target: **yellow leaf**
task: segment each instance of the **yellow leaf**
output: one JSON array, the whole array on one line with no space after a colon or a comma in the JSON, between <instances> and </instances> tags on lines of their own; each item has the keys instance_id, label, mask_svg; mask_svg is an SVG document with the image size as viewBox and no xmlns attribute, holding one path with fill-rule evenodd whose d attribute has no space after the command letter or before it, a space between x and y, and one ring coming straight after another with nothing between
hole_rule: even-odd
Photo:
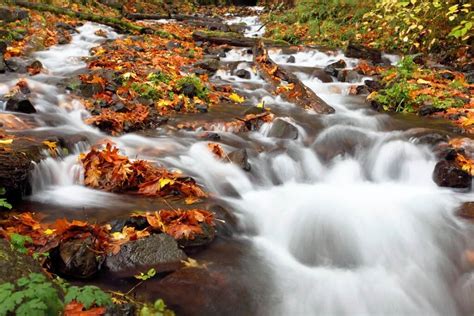
<instances>
[{"instance_id":1,"label":"yellow leaf","mask_svg":"<svg viewBox=\"0 0 474 316\"><path fill-rule=\"evenodd\" d=\"M230 94L229 99L234 102L237 103L243 103L245 100L245 98L235 93L231 93L233 94Z\"/></svg>"},{"instance_id":2,"label":"yellow leaf","mask_svg":"<svg viewBox=\"0 0 474 316\"><path fill-rule=\"evenodd\" d=\"M174 184L174 180L167 178L161 178L159 181L160 188L164 188L166 185L170 184L170 185Z\"/></svg>"},{"instance_id":3,"label":"yellow leaf","mask_svg":"<svg viewBox=\"0 0 474 316\"><path fill-rule=\"evenodd\" d=\"M263 109L264 107L264 101L260 102L259 105L258 103L256 107L259 108Z\"/></svg>"},{"instance_id":4,"label":"yellow leaf","mask_svg":"<svg viewBox=\"0 0 474 316\"><path fill-rule=\"evenodd\" d=\"M7 145L12 144L13 140L14 139L2 139L1 141L0 139L0 144L3 145Z\"/></svg>"},{"instance_id":5,"label":"yellow leaf","mask_svg":"<svg viewBox=\"0 0 474 316\"><path fill-rule=\"evenodd\" d=\"M48 147L50 151L56 151L57 147L57 146L56 142L46 141L48 140L41 142Z\"/></svg>"},{"instance_id":6,"label":"yellow leaf","mask_svg":"<svg viewBox=\"0 0 474 316\"><path fill-rule=\"evenodd\" d=\"M189 257L188 256L187 260L182 260L180 261L184 264L185 268L198 268L200 269L207 268L207 266L206 264L202 264L198 263L198 261Z\"/></svg>"},{"instance_id":7,"label":"yellow leaf","mask_svg":"<svg viewBox=\"0 0 474 316\"><path fill-rule=\"evenodd\" d=\"M420 78L420 79L417 80L417 84L431 84L431 82Z\"/></svg>"},{"instance_id":8,"label":"yellow leaf","mask_svg":"<svg viewBox=\"0 0 474 316\"><path fill-rule=\"evenodd\" d=\"M200 201L200 199L196 197L192 196L190 196L185 199L185 204L189 205L192 204L196 203L196 202Z\"/></svg>"},{"instance_id":9,"label":"yellow leaf","mask_svg":"<svg viewBox=\"0 0 474 316\"><path fill-rule=\"evenodd\" d=\"M44 232L44 234L48 235L52 235L55 231L54 229L46 229Z\"/></svg>"}]
</instances>

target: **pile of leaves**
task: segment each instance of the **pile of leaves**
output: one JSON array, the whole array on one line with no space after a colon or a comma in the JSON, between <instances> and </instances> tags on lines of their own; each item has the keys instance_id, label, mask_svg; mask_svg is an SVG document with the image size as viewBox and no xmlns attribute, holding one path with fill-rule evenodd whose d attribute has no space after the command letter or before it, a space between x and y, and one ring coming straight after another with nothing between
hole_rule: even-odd
<instances>
[{"instance_id":1,"label":"pile of leaves","mask_svg":"<svg viewBox=\"0 0 474 316\"><path fill-rule=\"evenodd\" d=\"M473 141L467 138L454 138L449 141L449 146L454 149L455 155L456 155L454 159L456 164L464 171L474 177L474 161L473 156L474 152Z\"/></svg>"},{"instance_id":2,"label":"pile of leaves","mask_svg":"<svg viewBox=\"0 0 474 316\"><path fill-rule=\"evenodd\" d=\"M405 57L396 68L391 69L383 73L382 83L385 87L380 90L372 93L367 98L377 107L387 111L406 112L416 112L421 115L433 115L450 119L467 129L471 128L474 122L469 120L471 116L471 112L474 105L474 99L472 96L474 92L474 86L467 83L464 74L452 71L428 69L421 67L414 63L413 58L409 57Z\"/></svg>"},{"instance_id":3,"label":"pile of leaves","mask_svg":"<svg viewBox=\"0 0 474 316\"><path fill-rule=\"evenodd\" d=\"M149 196L178 196L183 197L192 202L198 199L207 197L207 195L196 183L194 179L184 176L180 173L167 170L166 168L154 166L148 162L141 160L131 161L125 156L119 154L119 149L108 143L105 148L101 150L93 148L89 153L80 155L80 159L84 168L84 184L89 187L112 192L125 192L136 193Z\"/></svg>"}]
</instances>

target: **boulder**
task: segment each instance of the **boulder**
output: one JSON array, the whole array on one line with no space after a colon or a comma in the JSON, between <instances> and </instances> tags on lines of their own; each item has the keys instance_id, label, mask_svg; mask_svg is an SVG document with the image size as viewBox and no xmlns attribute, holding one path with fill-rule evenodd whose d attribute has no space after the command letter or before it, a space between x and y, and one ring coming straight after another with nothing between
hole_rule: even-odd
<instances>
[{"instance_id":1,"label":"boulder","mask_svg":"<svg viewBox=\"0 0 474 316\"><path fill-rule=\"evenodd\" d=\"M365 85L360 85L356 87L356 94L359 95L368 95L370 92L369 88Z\"/></svg>"},{"instance_id":2,"label":"boulder","mask_svg":"<svg viewBox=\"0 0 474 316\"><path fill-rule=\"evenodd\" d=\"M347 46L345 54L347 57L354 58L358 58L367 60L371 61L376 64L378 64L382 63L382 55L380 51L376 49L360 45L353 43L349 43L348 48Z\"/></svg>"},{"instance_id":3,"label":"boulder","mask_svg":"<svg viewBox=\"0 0 474 316\"><path fill-rule=\"evenodd\" d=\"M359 81L361 76L356 72L358 71L344 69L346 70L343 70L339 71L337 77L338 81L343 82L353 83Z\"/></svg>"},{"instance_id":4,"label":"boulder","mask_svg":"<svg viewBox=\"0 0 474 316\"><path fill-rule=\"evenodd\" d=\"M287 60L287 63L295 63L296 61L296 60L295 56L291 55Z\"/></svg>"},{"instance_id":5,"label":"boulder","mask_svg":"<svg viewBox=\"0 0 474 316\"><path fill-rule=\"evenodd\" d=\"M219 61L216 59L208 58L194 64L194 67L197 68L203 69L205 70L211 75L215 74L219 68Z\"/></svg>"},{"instance_id":6,"label":"boulder","mask_svg":"<svg viewBox=\"0 0 474 316\"><path fill-rule=\"evenodd\" d=\"M30 67L36 60L30 58L24 57L12 57L4 61L6 64L8 69L13 72L24 73L28 72L28 67Z\"/></svg>"},{"instance_id":7,"label":"boulder","mask_svg":"<svg viewBox=\"0 0 474 316\"><path fill-rule=\"evenodd\" d=\"M0 40L0 55L4 54L6 51L8 46L6 42L2 40Z\"/></svg>"},{"instance_id":8,"label":"boulder","mask_svg":"<svg viewBox=\"0 0 474 316\"><path fill-rule=\"evenodd\" d=\"M132 227L138 230L142 230L148 227L150 227L146 218L141 216L136 217L132 216L133 217L125 218L121 218L112 220L109 224L111 227L111 231L114 232L122 232L123 228L126 226L128 227Z\"/></svg>"},{"instance_id":9,"label":"boulder","mask_svg":"<svg viewBox=\"0 0 474 316\"><path fill-rule=\"evenodd\" d=\"M244 115L253 114L260 114L265 112L265 109L262 107L252 106L245 110Z\"/></svg>"},{"instance_id":10,"label":"boulder","mask_svg":"<svg viewBox=\"0 0 474 316\"><path fill-rule=\"evenodd\" d=\"M81 83L78 88L79 92L80 95L86 98L90 98L94 95L103 91L103 88L101 84L99 83Z\"/></svg>"},{"instance_id":11,"label":"boulder","mask_svg":"<svg viewBox=\"0 0 474 316\"><path fill-rule=\"evenodd\" d=\"M474 84L474 71L469 72L464 74L465 75L465 79L468 84Z\"/></svg>"},{"instance_id":12,"label":"boulder","mask_svg":"<svg viewBox=\"0 0 474 316\"><path fill-rule=\"evenodd\" d=\"M181 43L176 41L171 40L167 42L166 46L167 50L172 50L176 48L180 48L182 47Z\"/></svg>"},{"instance_id":13,"label":"boulder","mask_svg":"<svg viewBox=\"0 0 474 316\"><path fill-rule=\"evenodd\" d=\"M28 11L20 9L5 7L0 7L0 20L1 20L7 23L13 22L18 20L22 20L27 18L30 16L29 15Z\"/></svg>"},{"instance_id":14,"label":"boulder","mask_svg":"<svg viewBox=\"0 0 474 316\"><path fill-rule=\"evenodd\" d=\"M28 113L26 114L36 113L36 110L31 102L27 96L23 93L19 92L14 95L7 100L5 109L8 111L17 112Z\"/></svg>"},{"instance_id":15,"label":"boulder","mask_svg":"<svg viewBox=\"0 0 474 316\"><path fill-rule=\"evenodd\" d=\"M379 81L373 80L365 80L364 83L368 88L370 92L376 91L380 90L383 86Z\"/></svg>"},{"instance_id":16,"label":"boulder","mask_svg":"<svg viewBox=\"0 0 474 316\"><path fill-rule=\"evenodd\" d=\"M431 115L438 112L445 111L442 109L437 108L432 104L423 104L418 110L418 115L422 116L426 116Z\"/></svg>"},{"instance_id":17,"label":"boulder","mask_svg":"<svg viewBox=\"0 0 474 316\"><path fill-rule=\"evenodd\" d=\"M321 69L316 68L312 73L311 76L312 78L316 78L320 80L320 81L324 83L328 83L333 82L332 77L323 70Z\"/></svg>"},{"instance_id":18,"label":"boulder","mask_svg":"<svg viewBox=\"0 0 474 316\"><path fill-rule=\"evenodd\" d=\"M6 64L2 55L0 53L0 73L5 73L7 69L7 68Z\"/></svg>"},{"instance_id":19,"label":"boulder","mask_svg":"<svg viewBox=\"0 0 474 316\"><path fill-rule=\"evenodd\" d=\"M345 61L341 59L342 60L340 60L329 65L324 68L324 71L328 74L332 76L337 77L339 70L343 69L347 67L347 65Z\"/></svg>"},{"instance_id":20,"label":"boulder","mask_svg":"<svg viewBox=\"0 0 474 316\"><path fill-rule=\"evenodd\" d=\"M244 69L239 69L235 71L235 76L236 76L243 79L251 79L251 73L248 71Z\"/></svg>"},{"instance_id":21,"label":"boulder","mask_svg":"<svg viewBox=\"0 0 474 316\"><path fill-rule=\"evenodd\" d=\"M195 235L194 238L186 238L178 239L177 241L180 246L185 248L198 247L206 246L214 240L216 232L214 227L209 225L206 223L201 223L200 226L202 230L202 233L198 234Z\"/></svg>"},{"instance_id":22,"label":"boulder","mask_svg":"<svg viewBox=\"0 0 474 316\"><path fill-rule=\"evenodd\" d=\"M65 276L82 279L90 278L97 273L100 269L104 259L94 250L94 240L90 237L83 239L74 239L61 242L58 247L51 256L54 269L59 273Z\"/></svg>"},{"instance_id":23,"label":"boulder","mask_svg":"<svg viewBox=\"0 0 474 316\"><path fill-rule=\"evenodd\" d=\"M184 83L181 87L180 92L186 96L190 98L192 98L197 95L197 90L194 84L190 83Z\"/></svg>"},{"instance_id":24,"label":"boulder","mask_svg":"<svg viewBox=\"0 0 474 316\"><path fill-rule=\"evenodd\" d=\"M251 170L251 166L248 160L248 155L247 151L244 147L243 149L239 149L231 152L228 155L228 156L232 163L233 163L240 167L244 170L246 171L250 171Z\"/></svg>"},{"instance_id":25,"label":"boulder","mask_svg":"<svg viewBox=\"0 0 474 316\"><path fill-rule=\"evenodd\" d=\"M271 137L287 139L297 139L298 137L298 129L292 124L280 118L278 118L274 120L269 132L268 133L268 137Z\"/></svg>"},{"instance_id":26,"label":"boulder","mask_svg":"<svg viewBox=\"0 0 474 316\"><path fill-rule=\"evenodd\" d=\"M462 188L467 189L471 187L472 177L468 173L463 170L453 161L442 160L436 164L433 174L433 179L436 184L441 187Z\"/></svg>"},{"instance_id":27,"label":"boulder","mask_svg":"<svg viewBox=\"0 0 474 316\"><path fill-rule=\"evenodd\" d=\"M146 271L151 267L155 268L157 272L173 271L181 266L181 260L185 260L187 257L183 251L179 249L176 241L170 236L166 234L156 234L145 238L135 240L121 246L119 253L107 256L105 263L106 267L113 273L123 274L136 273L136 271Z\"/></svg>"}]
</instances>

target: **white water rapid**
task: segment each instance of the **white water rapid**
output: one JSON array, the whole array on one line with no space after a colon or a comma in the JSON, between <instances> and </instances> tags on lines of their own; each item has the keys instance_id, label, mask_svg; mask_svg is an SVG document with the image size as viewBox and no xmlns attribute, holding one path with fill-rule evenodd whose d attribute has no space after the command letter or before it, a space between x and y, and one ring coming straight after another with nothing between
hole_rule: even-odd
<instances>
[{"instance_id":1,"label":"white water rapid","mask_svg":"<svg viewBox=\"0 0 474 316\"><path fill-rule=\"evenodd\" d=\"M239 219L243 234L237 238L248 239L261 256L271 275L271 285L256 314L261 315L461 315L474 313L474 277L464 256L465 250L474 249L472 225L455 217L454 210L464 200L471 200L473 195L437 187L431 179L435 158L429 148L411 141L403 130L394 130L387 127L394 120L388 116L373 112L356 97L347 96L348 84L335 82L325 83L302 72L296 74L322 98L337 110L333 115L321 116L306 112L263 90L264 82L255 74L248 80L238 78L222 69L213 80L230 81L237 90L247 94L255 103L261 100L298 129L297 140L268 137L272 123L265 125L258 131L241 136L219 130L220 142L226 151L242 148L248 148L251 171L246 173L237 166L217 160L207 149L207 141L198 137L199 132L174 132L159 128L155 137L132 134L119 137L109 137L84 124L82 119L87 115L80 103L46 82L51 76L66 76L86 66L76 57L88 55L88 50L101 39L92 34L103 26L87 23L68 45L54 48L36 55L49 70L50 74L27 80L36 96L38 130L58 130L86 135L91 143L105 137L112 139L125 154L178 168L193 176L219 199L232 205ZM121 203L118 195L86 189L80 185L81 171L75 155L88 148L82 147L75 154L61 160L49 158L38 164L32 175L33 195L30 199L64 207ZM333 56L314 50L297 52L295 67L323 67L343 56ZM251 61L242 49L228 52L225 62L241 61L240 68L251 70ZM272 55L277 62L285 63L289 56L275 51ZM346 58L350 67L357 61ZM109 31L109 36L113 39L117 35ZM248 32L258 32L256 26ZM15 80L3 83L13 85Z\"/></svg>"}]
</instances>

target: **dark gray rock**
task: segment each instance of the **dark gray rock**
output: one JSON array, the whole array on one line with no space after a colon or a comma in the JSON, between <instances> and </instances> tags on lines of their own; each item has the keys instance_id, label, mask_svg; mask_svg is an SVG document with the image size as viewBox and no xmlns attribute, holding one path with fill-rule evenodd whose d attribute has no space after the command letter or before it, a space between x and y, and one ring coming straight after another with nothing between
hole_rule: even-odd
<instances>
[{"instance_id":1,"label":"dark gray rock","mask_svg":"<svg viewBox=\"0 0 474 316\"><path fill-rule=\"evenodd\" d=\"M350 70L342 70L338 72L338 74L337 79L342 82L354 83L359 81L361 77L357 72L358 71Z\"/></svg>"},{"instance_id":2,"label":"dark gray rock","mask_svg":"<svg viewBox=\"0 0 474 316\"><path fill-rule=\"evenodd\" d=\"M28 97L24 94L20 92L21 93L17 93L8 99L6 105L6 110L8 111L25 113L29 114L34 113L36 113L36 110L33 105L30 101Z\"/></svg>"},{"instance_id":3,"label":"dark gray rock","mask_svg":"<svg viewBox=\"0 0 474 316\"><path fill-rule=\"evenodd\" d=\"M196 86L191 83L187 83L183 84L180 90L181 93L190 98L192 98L197 95L197 91Z\"/></svg>"},{"instance_id":4,"label":"dark gray rock","mask_svg":"<svg viewBox=\"0 0 474 316\"><path fill-rule=\"evenodd\" d=\"M367 60L371 61L376 64L378 64L382 63L382 55L380 51L379 50L360 45L353 43L349 43L348 47L346 49L345 55L348 57L354 58L358 58Z\"/></svg>"},{"instance_id":5,"label":"dark gray rock","mask_svg":"<svg viewBox=\"0 0 474 316\"><path fill-rule=\"evenodd\" d=\"M6 64L8 69L13 72L26 73L28 67L34 60L26 58L16 57L12 57L4 61Z\"/></svg>"},{"instance_id":6,"label":"dark gray rock","mask_svg":"<svg viewBox=\"0 0 474 316\"><path fill-rule=\"evenodd\" d=\"M136 306L130 303L125 303L123 304L113 304L107 307L104 316L133 316L137 315Z\"/></svg>"},{"instance_id":7,"label":"dark gray rock","mask_svg":"<svg viewBox=\"0 0 474 316\"><path fill-rule=\"evenodd\" d=\"M324 71L328 74L332 76L337 77L339 70L343 69L347 67L347 65L345 61L341 59L342 60L340 60L329 65L324 68Z\"/></svg>"},{"instance_id":8,"label":"dark gray rock","mask_svg":"<svg viewBox=\"0 0 474 316\"><path fill-rule=\"evenodd\" d=\"M296 60L295 56L291 55L287 60L287 63L295 63L296 61Z\"/></svg>"},{"instance_id":9,"label":"dark gray rock","mask_svg":"<svg viewBox=\"0 0 474 316\"><path fill-rule=\"evenodd\" d=\"M61 243L55 253L52 254L52 263L56 271L65 276L84 279L89 278L96 274L100 269L103 262L103 257L99 256L94 250L94 242L91 237L84 239L75 239L66 241Z\"/></svg>"},{"instance_id":10,"label":"dark gray rock","mask_svg":"<svg viewBox=\"0 0 474 316\"><path fill-rule=\"evenodd\" d=\"M311 78L316 78L320 80L320 81L324 83L328 83L333 82L333 81L332 77L323 70L318 68L315 68L311 75L313 77Z\"/></svg>"},{"instance_id":11,"label":"dark gray rock","mask_svg":"<svg viewBox=\"0 0 474 316\"><path fill-rule=\"evenodd\" d=\"M239 69L235 71L235 76L236 76L243 79L251 79L251 73L248 71L244 69Z\"/></svg>"},{"instance_id":12,"label":"dark gray rock","mask_svg":"<svg viewBox=\"0 0 474 316\"><path fill-rule=\"evenodd\" d=\"M203 113L207 113L208 111L208 105L206 104L196 104L195 107L198 112Z\"/></svg>"},{"instance_id":13,"label":"dark gray rock","mask_svg":"<svg viewBox=\"0 0 474 316\"><path fill-rule=\"evenodd\" d=\"M200 68L205 70L211 75L215 74L219 68L219 61L216 59L208 58L194 64L195 69L196 68Z\"/></svg>"},{"instance_id":14,"label":"dark gray rock","mask_svg":"<svg viewBox=\"0 0 474 316\"><path fill-rule=\"evenodd\" d=\"M365 80L364 82L365 84L368 88L370 92L376 91L380 90L383 86L379 81L373 80Z\"/></svg>"},{"instance_id":15,"label":"dark gray rock","mask_svg":"<svg viewBox=\"0 0 474 316\"><path fill-rule=\"evenodd\" d=\"M6 51L8 46L6 42L1 40L0 41L0 54L4 54Z\"/></svg>"},{"instance_id":16,"label":"dark gray rock","mask_svg":"<svg viewBox=\"0 0 474 316\"><path fill-rule=\"evenodd\" d=\"M106 259L105 266L111 271L117 273L126 273L132 270L146 271L149 267L154 267L157 272L172 271L180 267L181 261L187 258L184 252L178 248L177 242L170 236L166 234L157 234L151 236L133 241L121 246L119 253L115 255L109 255Z\"/></svg>"},{"instance_id":17,"label":"dark gray rock","mask_svg":"<svg viewBox=\"0 0 474 316\"><path fill-rule=\"evenodd\" d=\"M365 85L361 85L357 86L356 90L356 94L359 95L366 95L370 93L370 92L369 88Z\"/></svg>"},{"instance_id":18,"label":"dark gray rock","mask_svg":"<svg viewBox=\"0 0 474 316\"><path fill-rule=\"evenodd\" d=\"M419 108L418 113L421 116L426 116L431 115L435 113L443 111L444 110L436 108L433 104L425 104Z\"/></svg>"},{"instance_id":19,"label":"dark gray rock","mask_svg":"<svg viewBox=\"0 0 474 316\"><path fill-rule=\"evenodd\" d=\"M5 73L7 69L7 67L2 55L0 55L0 73Z\"/></svg>"},{"instance_id":20,"label":"dark gray rock","mask_svg":"<svg viewBox=\"0 0 474 316\"><path fill-rule=\"evenodd\" d=\"M181 43L180 43L176 41L171 40L167 42L166 47L168 50L172 50L176 48L180 48L182 47Z\"/></svg>"},{"instance_id":21,"label":"dark gray rock","mask_svg":"<svg viewBox=\"0 0 474 316\"><path fill-rule=\"evenodd\" d=\"M25 10L6 7L0 7L0 20L1 20L7 23L14 22L14 21L21 20L25 19L29 17L29 13Z\"/></svg>"},{"instance_id":22,"label":"dark gray rock","mask_svg":"<svg viewBox=\"0 0 474 316\"><path fill-rule=\"evenodd\" d=\"M270 130L268 134L269 137L281 138L286 139L297 139L298 137L298 129L292 124L280 118L276 118L278 119L275 119Z\"/></svg>"},{"instance_id":23,"label":"dark gray rock","mask_svg":"<svg viewBox=\"0 0 474 316\"><path fill-rule=\"evenodd\" d=\"M453 161L442 160L436 164L433 174L433 180L438 186L445 187L457 188L470 189L472 181L472 177L466 172L456 165L457 164Z\"/></svg>"},{"instance_id":24,"label":"dark gray rock","mask_svg":"<svg viewBox=\"0 0 474 316\"><path fill-rule=\"evenodd\" d=\"M91 98L94 95L103 91L103 88L101 84L99 83L81 83L78 88L80 95L87 98Z\"/></svg>"},{"instance_id":25,"label":"dark gray rock","mask_svg":"<svg viewBox=\"0 0 474 316\"><path fill-rule=\"evenodd\" d=\"M474 84L474 71L470 71L472 72L465 73L465 78L466 82L470 84Z\"/></svg>"},{"instance_id":26,"label":"dark gray rock","mask_svg":"<svg viewBox=\"0 0 474 316\"><path fill-rule=\"evenodd\" d=\"M251 170L251 166L248 160L248 154L246 149L239 149L229 153L228 156L232 163L236 164L244 170L246 171L250 171Z\"/></svg>"}]
</instances>

